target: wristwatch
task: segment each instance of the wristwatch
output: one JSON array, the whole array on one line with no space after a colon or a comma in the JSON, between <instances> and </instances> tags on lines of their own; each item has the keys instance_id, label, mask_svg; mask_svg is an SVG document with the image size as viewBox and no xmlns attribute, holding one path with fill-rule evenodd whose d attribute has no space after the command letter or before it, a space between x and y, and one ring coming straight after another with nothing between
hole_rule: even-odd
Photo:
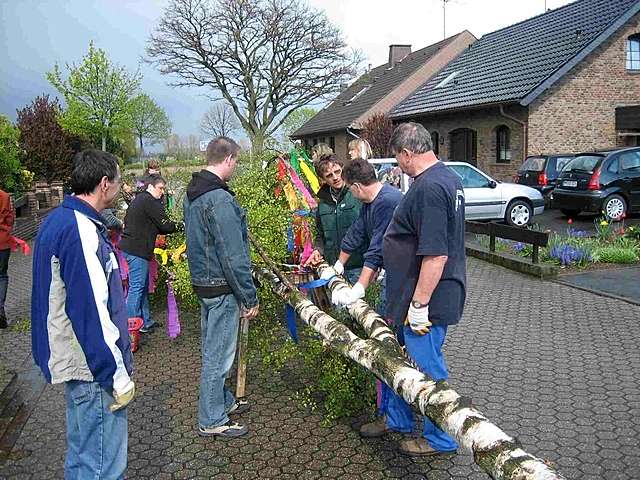
<instances>
[{"instance_id":1,"label":"wristwatch","mask_svg":"<svg viewBox=\"0 0 640 480\"><path fill-rule=\"evenodd\" d=\"M412 300L411 302L411 306L416 309L424 308L428 306L428 302L424 304L416 300Z\"/></svg>"}]
</instances>

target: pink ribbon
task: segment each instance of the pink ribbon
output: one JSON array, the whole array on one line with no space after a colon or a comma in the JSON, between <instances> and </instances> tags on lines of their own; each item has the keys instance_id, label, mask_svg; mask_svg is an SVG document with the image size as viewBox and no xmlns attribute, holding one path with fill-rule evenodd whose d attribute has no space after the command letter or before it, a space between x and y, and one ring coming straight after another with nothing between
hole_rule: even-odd
<instances>
[{"instance_id":1,"label":"pink ribbon","mask_svg":"<svg viewBox=\"0 0 640 480\"><path fill-rule=\"evenodd\" d=\"M158 276L158 265L154 256L149 263L149 280L148 293L154 293L156 288L156 283Z\"/></svg>"},{"instance_id":2,"label":"pink ribbon","mask_svg":"<svg viewBox=\"0 0 640 480\"><path fill-rule=\"evenodd\" d=\"M11 236L9 239L9 243L11 251L13 252L17 251L18 247L22 248L22 253L25 255L29 255L31 251L31 250L28 244L23 240L16 237Z\"/></svg>"},{"instance_id":3,"label":"pink ribbon","mask_svg":"<svg viewBox=\"0 0 640 480\"><path fill-rule=\"evenodd\" d=\"M181 327L179 319L179 313L176 301L171 279L167 279L167 335L171 338L176 338L181 332Z\"/></svg>"},{"instance_id":4,"label":"pink ribbon","mask_svg":"<svg viewBox=\"0 0 640 480\"><path fill-rule=\"evenodd\" d=\"M291 166L287 164L287 165L292 182L301 193L305 199L310 209L317 208L317 203L316 201L307 189L295 171Z\"/></svg>"}]
</instances>

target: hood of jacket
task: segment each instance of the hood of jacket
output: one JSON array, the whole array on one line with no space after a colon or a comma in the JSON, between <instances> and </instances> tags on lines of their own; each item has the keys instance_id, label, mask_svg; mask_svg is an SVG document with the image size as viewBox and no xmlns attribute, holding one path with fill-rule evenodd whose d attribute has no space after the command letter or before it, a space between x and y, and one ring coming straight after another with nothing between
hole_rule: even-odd
<instances>
[{"instance_id":1,"label":"hood of jacket","mask_svg":"<svg viewBox=\"0 0 640 480\"><path fill-rule=\"evenodd\" d=\"M198 172L193 173L192 178L187 188L187 197L189 201L193 201L204 194L214 190L221 189L225 190L235 197L235 193L229 189L228 184L215 174L205 169Z\"/></svg>"}]
</instances>

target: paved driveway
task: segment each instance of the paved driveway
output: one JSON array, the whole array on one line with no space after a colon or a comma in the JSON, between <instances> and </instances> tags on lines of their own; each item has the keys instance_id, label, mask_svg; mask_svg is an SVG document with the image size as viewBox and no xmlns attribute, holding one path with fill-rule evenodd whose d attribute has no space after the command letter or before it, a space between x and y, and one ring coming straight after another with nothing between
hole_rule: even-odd
<instances>
[{"instance_id":1,"label":"paved driveway","mask_svg":"<svg viewBox=\"0 0 640 480\"><path fill-rule=\"evenodd\" d=\"M504 430L517 437L527 451L550 460L569 479L640 479L640 322L640 307L551 282L542 282L475 259L469 259L469 296L462 324L452 328L445 348L454 388L473 399L476 406ZM360 439L355 429L366 419L357 417L326 428L321 426L321 417L306 410L291 399L297 373L291 369L280 375L272 375L257 361L250 365L247 394L254 407L244 418L251 430L246 438L225 441L199 438L195 433L199 368L199 339L197 318L183 317L184 334L172 342L160 331L152 333L148 343L135 357L139 395L130 410L129 478L172 479L317 479L321 478L360 479L402 478L409 479L486 479L469 454L417 460L396 454L397 435L367 441ZM64 403L60 386L46 388L5 463L0 463L0 479L61 479L64 454ZM11 367L28 356L29 335L24 333L0 332L0 360ZM11 297L16 304L26 301Z\"/></svg>"}]
</instances>

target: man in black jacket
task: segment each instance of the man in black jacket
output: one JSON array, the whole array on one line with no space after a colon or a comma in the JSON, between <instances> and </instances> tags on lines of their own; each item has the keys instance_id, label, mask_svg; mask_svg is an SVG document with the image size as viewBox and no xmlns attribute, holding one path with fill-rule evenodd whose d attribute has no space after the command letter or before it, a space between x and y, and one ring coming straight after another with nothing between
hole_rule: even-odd
<instances>
[{"instance_id":1,"label":"man in black jacket","mask_svg":"<svg viewBox=\"0 0 640 480\"><path fill-rule=\"evenodd\" d=\"M166 186L165 180L161 176L150 177L146 190L138 194L129 206L125 217L123 237L120 243L120 247L123 252L129 268L129 286L127 302L128 317L142 317L144 322L141 332L145 333L154 327L156 322L152 320L150 314L148 294L149 278L149 263L153 256L153 252L157 235L173 233L176 229L176 224L169 219L160 199L164 193Z\"/></svg>"}]
</instances>

